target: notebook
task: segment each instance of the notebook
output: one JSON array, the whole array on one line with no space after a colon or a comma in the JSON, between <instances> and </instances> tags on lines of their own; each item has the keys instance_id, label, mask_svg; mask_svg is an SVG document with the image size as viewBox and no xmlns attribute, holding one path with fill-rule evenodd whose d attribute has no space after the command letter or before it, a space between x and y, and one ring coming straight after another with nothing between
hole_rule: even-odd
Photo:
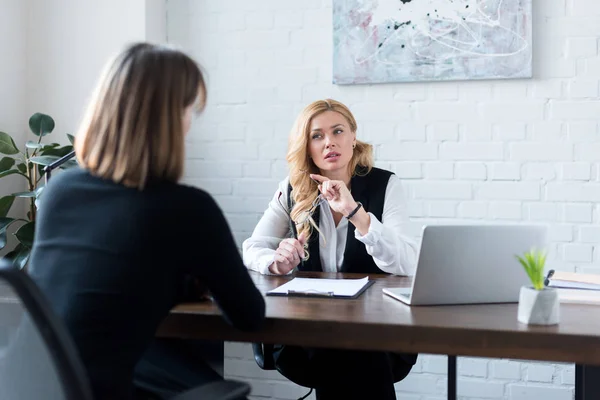
<instances>
[{"instance_id":1,"label":"notebook","mask_svg":"<svg viewBox=\"0 0 600 400\"><path fill-rule=\"evenodd\" d=\"M546 285L549 287L573 289L600 290L600 275L565 272L550 270L546 280Z\"/></svg>"},{"instance_id":2,"label":"notebook","mask_svg":"<svg viewBox=\"0 0 600 400\"><path fill-rule=\"evenodd\" d=\"M347 298L356 298L362 294L366 289L374 283L366 277L361 279L330 279L308 278L295 278L288 282L266 293L267 295L278 296L297 296L320 297Z\"/></svg>"}]
</instances>

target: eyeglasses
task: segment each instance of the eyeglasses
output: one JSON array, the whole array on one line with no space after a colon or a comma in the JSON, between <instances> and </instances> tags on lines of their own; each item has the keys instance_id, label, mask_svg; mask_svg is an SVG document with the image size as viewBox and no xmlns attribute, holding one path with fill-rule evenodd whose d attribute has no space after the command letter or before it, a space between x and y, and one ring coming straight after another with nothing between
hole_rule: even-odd
<instances>
[{"instance_id":1,"label":"eyeglasses","mask_svg":"<svg viewBox=\"0 0 600 400\"><path fill-rule=\"evenodd\" d=\"M302 212L294 222L297 225L301 225L309 221L318 206L326 201L322 195L323 194L319 194L313 201L308 209ZM290 210L282 204L280 198L281 198L281 194L277 197L280 204L290 217L291 218Z\"/></svg>"},{"instance_id":2,"label":"eyeglasses","mask_svg":"<svg viewBox=\"0 0 600 400\"><path fill-rule=\"evenodd\" d=\"M293 221L297 225L301 225L308 222L319 231L319 229L312 218L312 216L316 209L321 203L326 202L324 198L320 193L312 203L310 208L302 212L299 217L297 221ZM302 258L303 262L309 260L308 243L304 243L304 255ZM278 197L278 201L282 207L286 212L291 220L291 215L289 210L282 204L280 199L282 194L281 191Z\"/></svg>"},{"instance_id":3,"label":"eyeglasses","mask_svg":"<svg viewBox=\"0 0 600 400\"><path fill-rule=\"evenodd\" d=\"M302 212L299 216L297 221L296 222L297 226L305 223L311 218L315 211L318 206L327 201L321 196L323 195L319 194L312 203L310 208Z\"/></svg>"}]
</instances>

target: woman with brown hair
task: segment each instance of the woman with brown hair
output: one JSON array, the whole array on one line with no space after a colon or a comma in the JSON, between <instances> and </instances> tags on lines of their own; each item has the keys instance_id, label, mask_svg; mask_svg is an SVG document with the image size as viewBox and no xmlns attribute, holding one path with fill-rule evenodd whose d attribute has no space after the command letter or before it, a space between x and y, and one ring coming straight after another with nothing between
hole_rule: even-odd
<instances>
[{"instance_id":1,"label":"woman with brown hair","mask_svg":"<svg viewBox=\"0 0 600 400\"><path fill-rule=\"evenodd\" d=\"M136 386L153 394L155 398L166 399L186 390L222 378L196 355L194 343L153 339L157 328L173 306L190 296L198 298L200 294L189 282L199 282L208 289L229 322L239 329L251 330L261 327L265 311L264 299L253 283L242 261L223 213L207 192L178 183L184 169L184 138L190 128L193 115L202 111L206 98L206 89L199 66L184 53L169 47L138 43L128 47L111 62L99 81L75 140L76 155L81 168L64 171L49 182L40 204L31 261L31 275L48 297L54 309L66 323L88 373L96 399L131 399Z\"/></svg>"},{"instance_id":2,"label":"woman with brown hair","mask_svg":"<svg viewBox=\"0 0 600 400\"><path fill-rule=\"evenodd\" d=\"M302 111L290 133L287 157L290 172L289 177L283 180L252 235L243 245L243 260L249 268L264 274L289 274L296 268L301 271L413 274L416 266L417 245L404 234L407 221L403 192L400 181L393 173L373 167L373 146L356 139L357 124L350 110L340 102L328 99L313 102ZM416 356L376 352L340 351L321 349L304 349L279 345L275 361L282 361L280 370L293 381L316 388L318 399L356 398L383 399L395 398L393 383L406 375L416 360ZM288 367L296 362L303 367L286 374L283 359Z\"/></svg>"}]
</instances>

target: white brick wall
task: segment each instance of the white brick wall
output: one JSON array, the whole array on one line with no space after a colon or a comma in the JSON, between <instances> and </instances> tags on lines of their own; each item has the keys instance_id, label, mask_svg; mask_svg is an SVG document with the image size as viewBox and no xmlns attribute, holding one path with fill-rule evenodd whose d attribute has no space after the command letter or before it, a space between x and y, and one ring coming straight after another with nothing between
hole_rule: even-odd
<instances>
[{"instance_id":1,"label":"white brick wall","mask_svg":"<svg viewBox=\"0 0 600 400\"><path fill-rule=\"evenodd\" d=\"M392 170L405 181L412 234L418 235L423 223L459 221L498 222L531 221L549 223L551 240L549 268L600 273L600 139L598 126L600 63L597 40L600 33L600 2L593 0L554 0L534 1L534 78L525 80L337 86L331 84L332 43L331 0L263 0L252 2L241 0L168 0L168 39L190 51L206 67L209 89L209 105L204 115L196 122L188 140L186 180L211 192L225 211L239 244L249 235L276 188L277 181L286 176L285 151L288 132L299 109L317 98L332 97L348 104L360 122L358 136L374 144L378 165ZM461 399L564 400L573 398L574 370L573 365L469 358L460 358L458 390ZM230 343L227 347L226 374L251 381L256 399L293 399L305 392L281 378L277 373L261 371L254 363L248 345ZM443 400L446 386L446 358L441 356L422 355L410 376L396 387L401 399Z\"/></svg>"}]
</instances>

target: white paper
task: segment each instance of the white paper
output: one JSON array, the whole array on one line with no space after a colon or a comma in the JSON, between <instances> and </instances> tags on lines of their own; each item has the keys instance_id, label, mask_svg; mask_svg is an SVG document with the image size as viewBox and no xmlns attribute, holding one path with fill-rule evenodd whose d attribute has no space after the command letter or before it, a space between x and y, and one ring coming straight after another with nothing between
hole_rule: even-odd
<instances>
[{"instance_id":1,"label":"white paper","mask_svg":"<svg viewBox=\"0 0 600 400\"><path fill-rule=\"evenodd\" d=\"M299 293L309 295L320 295L347 296L351 297L356 295L368 282L368 277L360 279L330 279L308 278L295 278L288 282L269 292L271 294L290 294Z\"/></svg>"}]
</instances>

